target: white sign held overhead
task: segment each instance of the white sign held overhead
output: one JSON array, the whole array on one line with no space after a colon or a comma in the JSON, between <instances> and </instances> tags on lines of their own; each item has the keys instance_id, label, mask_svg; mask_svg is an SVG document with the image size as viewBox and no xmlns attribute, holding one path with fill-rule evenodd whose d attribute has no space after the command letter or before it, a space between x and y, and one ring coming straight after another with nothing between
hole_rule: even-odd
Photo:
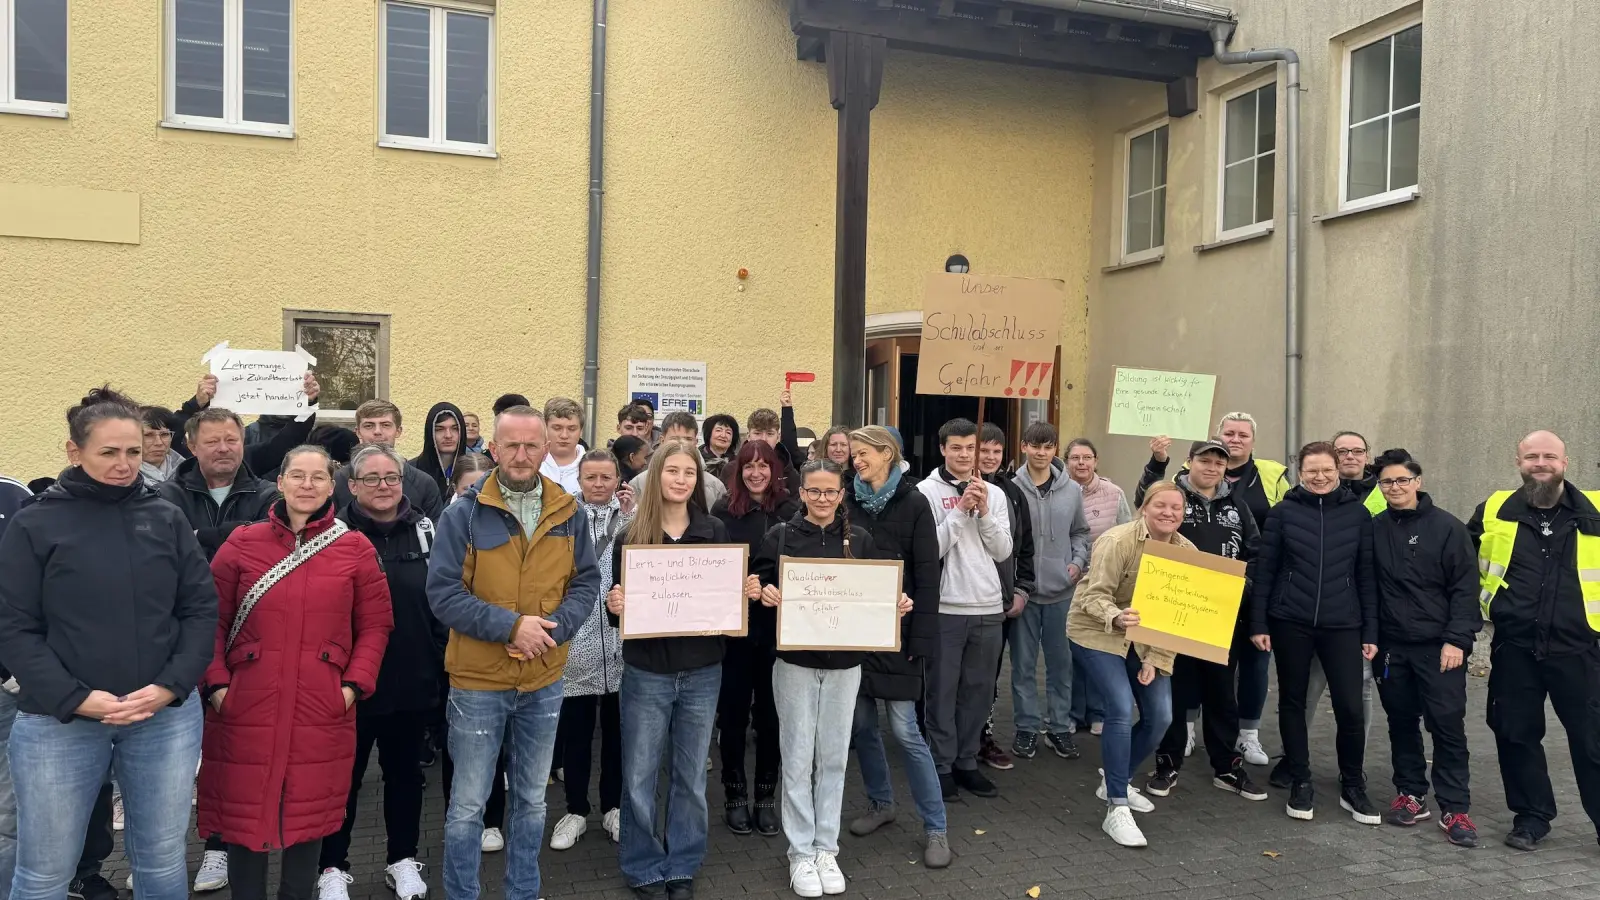
<instances>
[{"instance_id":1,"label":"white sign held overhead","mask_svg":"<svg viewBox=\"0 0 1600 900\"><path fill-rule=\"evenodd\" d=\"M318 411L316 404L309 402L304 391L304 377L310 366L315 365L317 359L299 345L292 351L240 350L230 348L224 340L201 357L219 383L211 405L244 415L268 415L291 416L302 422Z\"/></svg>"},{"instance_id":2,"label":"white sign held overhead","mask_svg":"<svg viewBox=\"0 0 1600 900\"><path fill-rule=\"evenodd\" d=\"M630 360L628 370L628 390L630 400L647 400L655 408L655 424L659 425L666 414L677 411L689 412L699 421L706 415L707 391L707 363L702 361L649 360Z\"/></svg>"}]
</instances>

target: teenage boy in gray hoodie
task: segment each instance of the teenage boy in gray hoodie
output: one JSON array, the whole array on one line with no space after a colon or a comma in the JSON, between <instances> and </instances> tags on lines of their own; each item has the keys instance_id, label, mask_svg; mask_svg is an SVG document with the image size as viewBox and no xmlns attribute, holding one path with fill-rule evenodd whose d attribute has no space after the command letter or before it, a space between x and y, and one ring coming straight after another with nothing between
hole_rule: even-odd
<instances>
[{"instance_id":1,"label":"teenage boy in gray hoodie","mask_svg":"<svg viewBox=\"0 0 1600 900\"><path fill-rule=\"evenodd\" d=\"M1057 460L1058 437L1054 427L1043 421L1029 425L1022 436L1022 447L1027 463L1013 480L1025 498L1033 526L1035 586L1010 635L1014 721L1016 729L1012 753L1022 759L1034 758L1040 731L1059 757L1076 760L1080 754L1070 733L1072 686L1072 655L1066 633L1066 618L1076 586L1088 567L1091 546L1089 526L1084 514L1082 490ZM1046 673L1047 719L1040 719L1035 669L1042 646Z\"/></svg>"}]
</instances>

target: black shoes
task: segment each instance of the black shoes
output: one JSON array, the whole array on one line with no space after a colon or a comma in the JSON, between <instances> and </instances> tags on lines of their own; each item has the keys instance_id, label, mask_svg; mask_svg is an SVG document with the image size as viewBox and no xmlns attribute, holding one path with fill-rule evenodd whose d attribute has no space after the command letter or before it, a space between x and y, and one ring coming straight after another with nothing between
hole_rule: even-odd
<instances>
[{"instance_id":1,"label":"black shoes","mask_svg":"<svg viewBox=\"0 0 1600 900\"><path fill-rule=\"evenodd\" d=\"M1269 785L1274 788L1288 790L1293 787L1293 778L1286 758L1282 758L1274 767L1269 776Z\"/></svg>"},{"instance_id":2,"label":"black shoes","mask_svg":"<svg viewBox=\"0 0 1600 900\"><path fill-rule=\"evenodd\" d=\"M1535 851L1539 842L1542 838L1522 829L1516 829L1509 833L1504 840L1505 845L1518 850L1528 852Z\"/></svg>"},{"instance_id":3,"label":"black shoes","mask_svg":"<svg viewBox=\"0 0 1600 900\"><path fill-rule=\"evenodd\" d=\"M1314 789L1312 784L1308 781L1293 783L1291 790L1291 796L1286 808L1287 815L1291 818L1306 821L1312 820L1314 816Z\"/></svg>"},{"instance_id":4,"label":"black shoes","mask_svg":"<svg viewBox=\"0 0 1600 900\"><path fill-rule=\"evenodd\" d=\"M635 900L661 900L667 896L666 889L663 883L658 882L650 884L631 887Z\"/></svg>"},{"instance_id":5,"label":"black shoes","mask_svg":"<svg viewBox=\"0 0 1600 900\"><path fill-rule=\"evenodd\" d=\"M724 784L725 800L724 821L730 831L738 835L748 835L754 830L745 785L741 783Z\"/></svg>"},{"instance_id":6,"label":"black shoes","mask_svg":"<svg viewBox=\"0 0 1600 900\"><path fill-rule=\"evenodd\" d=\"M1056 732L1054 733L1046 733L1044 737L1045 742L1051 747L1058 756L1064 759L1079 759L1081 754L1071 734L1064 732Z\"/></svg>"},{"instance_id":7,"label":"black shoes","mask_svg":"<svg viewBox=\"0 0 1600 900\"><path fill-rule=\"evenodd\" d=\"M101 874L95 873L81 879L74 879L69 885L68 896L82 900L118 900L120 894Z\"/></svg>"},{"instance_id":8,"label":"black shoes","mask_svg":"<svg viewBox=\"0 0 1600 900\"><path fill-rule=\"evenodd\" d=\"M1360 824L1376 826L1382 824L1383 817L1379 810L1370 800L1364 786L1346 786L1341 789L1340 802L1341 808L1351 813L1354 820Z\"/></svg>"},{"instance_id":9,"label":"black shoes","mask_svg":"<svg viewBox=\"0 0 1600 900\"><path fill-rule=\"evenodd\" d=\"M956 769L951 773L956 786L980 798L992 798L999 794L997 787L978 770L975 768L970 770Z\"/></svg>"},{"instance_id":10,"label":"black shoes","mask_svg":"<svg viewBox=\"0 0 1600 900\"><path fill-rule=\"evenodd\" d=\"M694 896L693 883L692 879L667 880L665 896L669 900L693 900Z\"/></svg>"},{"instance_id":11,"label":"black shoes","mask_svg":"<svg viewBox=\"0 0 1600 900\"><path fill-rule=\"evenodd\" d=\"M1169 796L1178 781L1179 772L1168 757L1158 754L1155 772L1147 782L1144 791L1152 796L1163 797Z\"/></svg>"},{"instance_id":12,"label":"black shoes","mask_svg":"<svg viewBox=\"0 0 1600 900\"><path fill-rule=\"evenodd\" d=\"M954 779L951 774L940 774L939 778L943 799L947 803L957 801L960 797L959 790Z\"/></svg>"},{"instance_id":13,"label":"black shoes","mask_svg":"<svg viewBox=\"0 0 1600 900\"><path fill-rule=\"evenodd\" d=\"M1235 758L1230 772L1224 775L1215 775L1213 781L1214 787L1237 794L1244 799L1252 801L1265 801L1268 796L1265 790L1260 789L1250 778L1244 767L1241 759Z\"/></svg>"},{"instance_id":14,"label":"black shoes","mask_svg":"<svg viewBox=\"0 0 1600 900\"><path fill-rule=\"evenodd\" d=\"M757 784L754 820L755 828L761 835L769 837L779 834L781 827L781 820L776 806L775 795L776 785ZM692 886L689 893L684 897L692 897ZM672 882L669 882L669 897L671 889Z\"/></svg>"},{"instance_id":15,"label":"black shoes","mask_svg":"<svg viewBox=\"0 0 1600 900\"><path fill-rule=\"evenodd\" d=\"M1038 735L1032 732L1020 731L1016 734L1012 747L1012 756L1022 759L1033 759L1036 754Z\"/></svg>"}]
</instances>

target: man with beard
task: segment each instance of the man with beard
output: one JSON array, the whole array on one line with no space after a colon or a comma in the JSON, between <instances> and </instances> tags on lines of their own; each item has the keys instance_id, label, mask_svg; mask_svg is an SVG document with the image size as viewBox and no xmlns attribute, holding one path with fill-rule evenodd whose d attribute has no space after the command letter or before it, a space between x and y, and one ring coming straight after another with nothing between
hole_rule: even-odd
<instances>
[{"instance_id":1,"label":"man with beard","mask_svg":"<svg viewBox=\"0 0 1600 900\"><path fill-rule=\"evenodd\" d=\"M1591 821L1600 824L1600 733L1600 546L1600 491L1581 491L1564 479L1568 464L1564 442L1550 431L1535 431L1518 444L1518 465L1524 486L1516 491L1498 491L1478 506L1467 527L1478 548L1481 607L1494 626L1487 723L1495 734L1498 760L1513 823L1505 844L1529 852L1548 834L1557 812L1544 754L1547 695L1566 733L1581 801Z\"/></svg>"}]
</instances>

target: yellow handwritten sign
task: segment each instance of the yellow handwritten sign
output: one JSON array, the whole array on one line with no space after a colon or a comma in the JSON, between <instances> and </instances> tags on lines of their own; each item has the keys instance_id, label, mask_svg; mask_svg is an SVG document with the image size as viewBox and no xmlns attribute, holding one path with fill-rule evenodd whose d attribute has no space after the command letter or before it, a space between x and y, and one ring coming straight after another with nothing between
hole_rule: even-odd
<instances>
[{"instance_id":1,"label":"yellow handwritten sign","mask_svg":"<svg viewBox=\"0 0 1600 900\"><path fill-rule=\"evenodd\" d=\"M1178 439L1203 440L1210 436L1216 376L1208 375L1117 367L1114 372L1108 429L1109 433L1152 437L1162 435Z\"/></svg>"},{"instance_id":2,"label":"yellow handwritten sign","mask_svg":"<svg viewBox=\"0 0 1600 900\"><path fill-rule=\"evenodd\" d=\"M1236 560L1153 541L1146 541L1130 606L1139 613L1140 625L1127 630L1131 640L1226 665L1244 589L1245 564Z\"/></svg>"}]
</instances>

